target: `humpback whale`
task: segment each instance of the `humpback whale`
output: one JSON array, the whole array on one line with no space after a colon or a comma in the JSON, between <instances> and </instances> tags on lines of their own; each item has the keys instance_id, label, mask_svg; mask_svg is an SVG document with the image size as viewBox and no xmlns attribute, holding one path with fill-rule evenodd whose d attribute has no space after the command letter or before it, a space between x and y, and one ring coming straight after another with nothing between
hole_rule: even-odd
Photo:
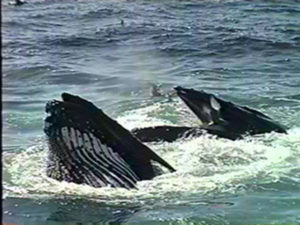
<instances>
[{"instance_id":1,"label":"humpback whale","mask_svg":"<svg viewBox=\"0 0 300 225\"><path fill-rule=\"evenodd\" d=\"M44 131L46 135L49 148L47 158L47 165L46 172L48 177L61 181L73 182L79 184L86 184L95 187L101 187L108 186L112 187L135 188L138 181L151 179L162 172L162 166L174 173L175 169L135 137L128 131L98 108L92 103L78 96L73 95L66 93L62 93L62 100L54 100L47 102L45 111L49 115L45 118Z\"/></svg>"},{"instance_id":2,"label":"humpback whale","mask_svg":"<svg viewBox=\"0 0 300 225\"><path fill-rule=\"evenodd\" d=\"M161 126L144 128L140 128L132 130L132 133L143 142L159 141L160 140L170 142L182 137L191 135L198 136L207 133L215 135L219 137L235 140L241 138L245 135L252 135L266 133L274 131L280 133L286 133L286 130L283 126L276 122L266 115L258 111L245 106L240 106L231 102L223 100L212 94L207 93L203 91L197 91L193 89L189 89L178 86L174 88L177 94L182 100L200 120L203 125L195 127L180 126L182 127L170 126Z\"/></svg>"}]
</instances>

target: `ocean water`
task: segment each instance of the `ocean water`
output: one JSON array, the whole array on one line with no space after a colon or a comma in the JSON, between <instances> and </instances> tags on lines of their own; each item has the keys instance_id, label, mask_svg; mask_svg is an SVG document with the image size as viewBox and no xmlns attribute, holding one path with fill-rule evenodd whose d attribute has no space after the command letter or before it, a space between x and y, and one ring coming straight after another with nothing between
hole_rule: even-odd
<instances>
[{"instance_id":1,"label":"ocean water","mask_svg":"<svg viewBox=\"0 0 300 225\"><path fill-rule=\"evenodd\" d=\"M300 224L300 1L269 1L205 0L201 1L113 0L106 1L92 0L33 0L19 7L14 7L4 0L2 4L2 83L3 118L2 150L3 219L5 223L28 225L93 224ZM52 180L45 175L45 158L47 147L43 130L44 109L46 101L60 97L61 92L68 92L88 98L126 128L168 124L181 125L194 125L199 122L177 97L152 97L150 91L152 84L158 85L164 93L171 93L173 87L179 85L207 91L225 99L260 110L289 128L287 135L271 133L236 141L221 139L210 136L182 139L172 143L152 143L147 145L178 170L176 173L162 175L150 181L139 182L137 190L97 188Z\"/></svg>"}]
</instances>

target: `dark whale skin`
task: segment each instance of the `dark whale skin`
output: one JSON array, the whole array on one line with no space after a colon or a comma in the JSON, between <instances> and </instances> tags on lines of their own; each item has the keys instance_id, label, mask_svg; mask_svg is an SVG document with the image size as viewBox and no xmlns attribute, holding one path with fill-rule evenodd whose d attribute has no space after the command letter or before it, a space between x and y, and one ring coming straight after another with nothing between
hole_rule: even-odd
<instances>
[{"instance_id":1,"label":"dark whale skin","mask_svg":"<svg viewBox=\"0 0 300 225\"><path fill-rule=\"evenodd\" d=\"M117 187L134 188L139 180L149 180L156 176L156 169L152 162L163 166L172 172L176 170L119 124L108 116L100 109L90 102L77 96L66 93L62 93L62 101L53 100L46 104L46 112L50 114L45 120L45 125L44 129L48 142L49 149L47 163L47 175L52 178L80 184L87 184L91 186L98 187L108 186Z\"/></svg>"},{"instance_id":2,"label":"dark whale skin","mask_svg":"<svg viewBox=\"0 0 300 225\"><path fill-rule=\"evenodd\" d=\"M199 91L192 89L183 88L179 86L174 88L177 94L182 100L201 121L203 125L194 127L180 126L162 126L141 128L132 130L133 134L138 138L144 142L161 141L171 142L177 140L176 139L188 136L199 136L204 133L208 133L223 138L233 140L240 139L247 135L253 135L272 132L287 133L286 128L275 121L266 115L258 111L245 106L241 106L221 99L212 94L207 93L203 91Z\"/></svg>"}]
</instances>

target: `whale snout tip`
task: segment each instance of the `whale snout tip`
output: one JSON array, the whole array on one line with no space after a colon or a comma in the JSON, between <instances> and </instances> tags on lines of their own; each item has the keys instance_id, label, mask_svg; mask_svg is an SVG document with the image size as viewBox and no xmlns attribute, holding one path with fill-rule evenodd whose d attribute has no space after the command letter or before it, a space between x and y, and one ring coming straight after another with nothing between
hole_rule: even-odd
<instances>
[{"instance_id":1,"label":"whale snout tip","mask_svg":"<svg viewBox=\"0 0 300 225\"><path fill-rule=\"evenodd\" d=\"M180 86L176 86L175 88L174 86L174 90L176 90L178 95L183 95L187 94L187 90L184 88Z\"/></svg>"},{"instance_id":2,"label":"whale snout tip","mask_svg":"<svg viewBox=\"0 0 300 225\"><path fill-rule=\"evenodd\" d=\"M51 100L53 101L49 101L46 103L45 110L46 113L51 113L54 109L58 108L57 107L60 103L60 102L56 100Z\"/></svg>"},{"instance_id":3,"label":"whale snout tip","mask_svg":"<svg viewBox=\"0 0 300 225\"><path fill-rule=\"evenodd\" d=\"M175 85L174 90L179 91L183 89L181 86L176 86Z\"/></svg>"},{"instance_id":4,"label":"whale snout tip","mask_svg":"<svg viewBox=\"0 0 300 225\"><path fill-rule=\"evenodd\" d=\"M68 101L74 97L74 96L66 92L63 92L61 95L61 96L63 100L64 101Z\"/></svg>"},{"instance_id":5,"label":"whale snout tip","mask_svg":"<svg viewBox=\"0 0 300 225\"><path fill-rule=\"evenodd\" d=\"M46 104L45 108L45 112L48 113L50 113L52 108L53 108L53 101L48 101Z\"/></svg>"}]
</instances>

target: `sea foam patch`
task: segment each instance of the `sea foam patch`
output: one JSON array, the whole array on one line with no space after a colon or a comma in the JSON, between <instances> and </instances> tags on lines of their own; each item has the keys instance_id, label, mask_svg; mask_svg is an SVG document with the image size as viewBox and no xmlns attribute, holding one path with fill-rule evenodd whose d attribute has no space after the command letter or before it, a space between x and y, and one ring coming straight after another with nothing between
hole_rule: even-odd
<instances>
[{"instance_id":1,"label":"sea foam patch","mask_svg":"<svg viewBox=\"0 0 300 225\"><path fill-rule=\"evenodd\" d=\"M61 196L100 199L114 203L121 201L132 202L139 202L151 198L173 198L180 199L188 195L196 193L202 195L216 195L224 193L234 193L242 191L249 185L276 182L285 177L298 179L294 171L300 171L299 161L300 151L300 127L288 131L287 135L274 133L266 134L235 141L218 138L210 135L206 135L196 138L181 139L171 143L161 142L148 144L153 150L174 166L177 172L160 175L149 181L142 181L137 183L138 189L128 190L121 188L96 188L89 186L57 181L46 176L46 161L47 147L43 140L35 146L20 153L3 155L4 159L4 196L30 197L31 198L45 196L53 198ZM159 104L151 107L135 110L135 120L127 114L117 120L124 124L126 128L140 126L140 121L145 118L159 124L165 124L163 120L150 117L149 113L160 108Z\"/></svg>"}]
</instances>

